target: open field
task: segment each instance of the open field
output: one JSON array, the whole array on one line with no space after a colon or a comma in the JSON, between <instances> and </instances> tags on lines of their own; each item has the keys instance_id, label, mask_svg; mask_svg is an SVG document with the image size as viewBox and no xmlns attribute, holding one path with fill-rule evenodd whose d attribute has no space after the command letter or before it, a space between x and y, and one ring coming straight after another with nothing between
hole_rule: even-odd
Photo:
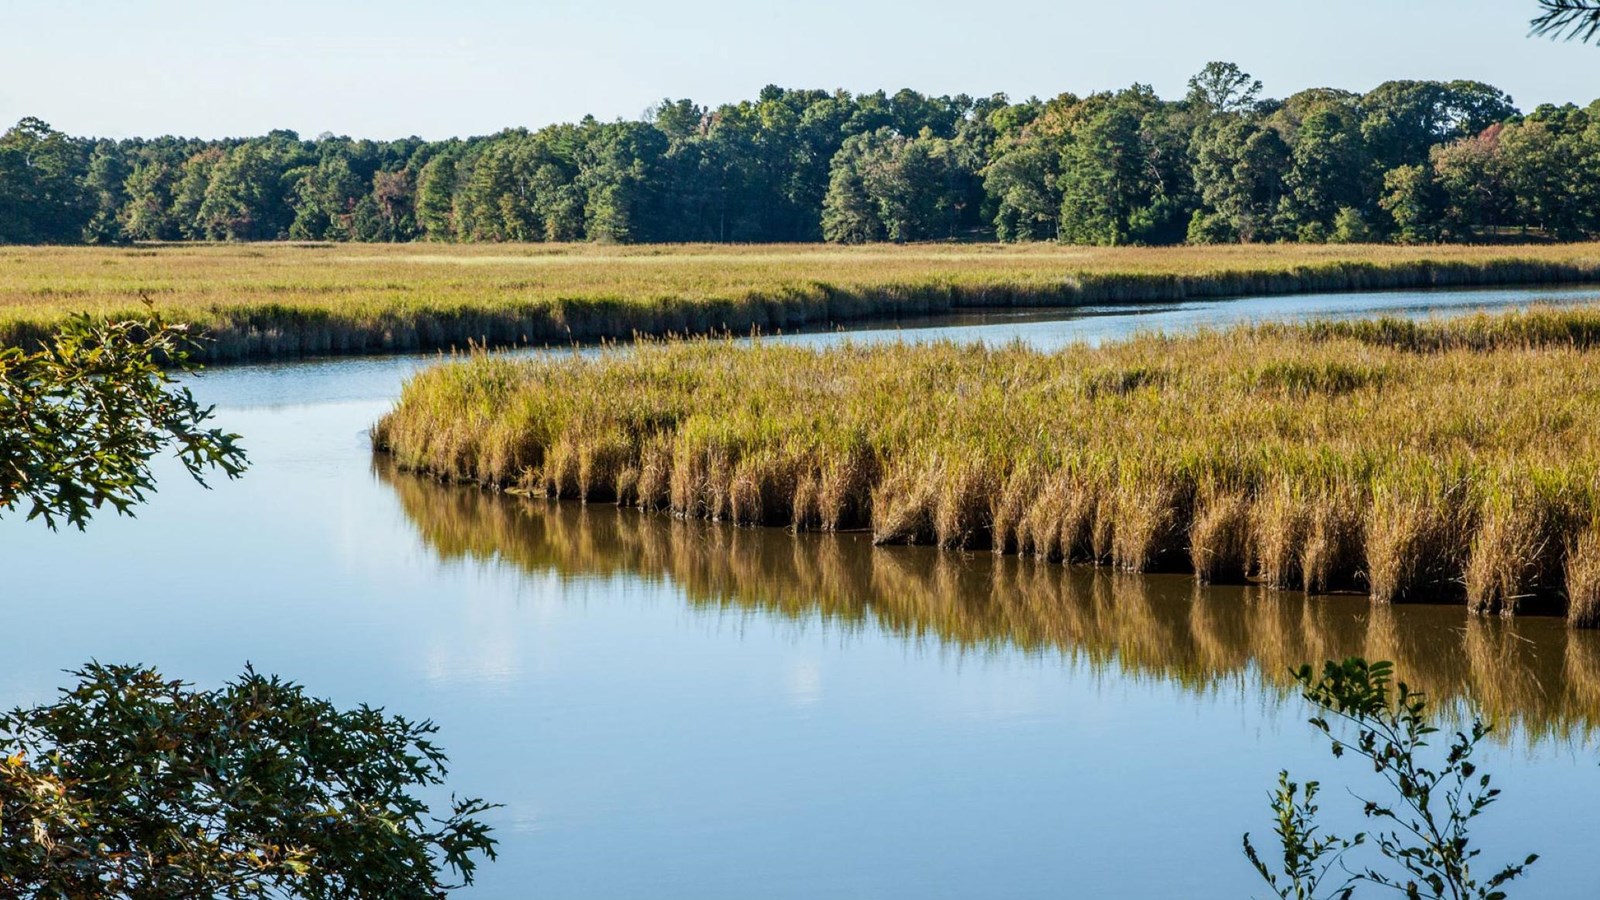
<instances>
[{"instance_id":1,"label":"open field","mask_svg":"<svg viewBox=\"0 0 1600 900\"><path fill-rule=\"evenodd\" d=\"M196 323L214 339L202 357L216 361L326 354L428 350L468 344L554 344L631 336L789 330L831 323L993 306L1055 306L1314 291L1600 281L1600 244L1499 247L1432 247L1284 245L1189 248L1087 248L1056 245L924 245L845 248L816 245L718 246L231 244L110 248L0 248L0 346L35 341L69 313L130 314L148 297L174 318Z\"/></svg>"},{"instance_id":2,"label":"open field","mask_svg":"<svg viewBox=\"0 0 1600 900\"><path fill-rule=\"evenodd\" d=\"M374 441L402 466L453 479L556 496L637 504L686 516L827 530L871 528L877 541L979 547L1140 571L1185 569L1211 581L1254 577L1285 588L1367 590L1375 601L1463 599L1476 611L1512 613L1559 603L1575 625L1600 623L1600 311L1550 310L1419 323L1396 320L1258 327L1044 353L1019 346L896 345L818 349L701 340L646 345L635 351L511 360L486 355L424 371L409 382L396 409L378 425Z\"/></svg>"}]
</instances>

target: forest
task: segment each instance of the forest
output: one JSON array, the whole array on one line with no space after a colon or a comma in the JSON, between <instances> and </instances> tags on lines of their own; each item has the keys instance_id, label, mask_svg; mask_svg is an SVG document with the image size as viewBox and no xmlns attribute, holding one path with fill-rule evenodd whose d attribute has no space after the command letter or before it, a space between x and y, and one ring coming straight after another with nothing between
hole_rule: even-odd
<instances>
[{"instance_id":1,"label":"forest","mask_svg":"<svg viewBox=\"0 0 1600 900\"><path fill-rule=\"evenodd\" d=\"M0 137L0 243L109 243L163 241L760 242L1052 241L1097 245L1395 241L1405 243L1580 239L1600 235L1600 105L1543 105L1524 115L1504 91L1477 81L1389 81L1364 94L1329 88L1307 89L1281 100L1264 98L1261 83L1232 63L1213 62L1191 79L1183 99L1164 100L1149 87L1012 102L1003 94L984 98L764 88L757 99L710 108L687 100L663 100L635 121L584 121L463 139L372 141L325 134L309 141L286 129L246 139L92 139L64 134L28 117Z\"/></svg>"}]
</instances>

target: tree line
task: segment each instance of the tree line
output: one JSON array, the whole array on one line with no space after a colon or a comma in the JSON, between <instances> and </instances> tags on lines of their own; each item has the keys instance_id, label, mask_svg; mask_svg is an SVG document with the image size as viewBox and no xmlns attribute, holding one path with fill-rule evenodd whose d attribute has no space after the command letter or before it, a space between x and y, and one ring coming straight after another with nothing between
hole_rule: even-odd
<instances>
[{"instance_id":1,"label":"tree line","mask_svg":"<svg viewBox=\"0 0 1600 900\"><path fill-rule=\"evenodd\" d=\"M636 121L579 122L464 139L371 141L324 135L309 141L286 129L247 139L92 139L67 136L30 117L0 136L0 243L49 243L199 240L737 242L993 239L1103 245L1299 241L1466 241L1515 237L1575 239L1600 235L1600 105L1543 105L1523 115L1504 91L1477 81L1390 81L1364 94L1329 88L1310 89L1280 100L1261 97L1261 83L1230 63L1211 63L1191 80L1184 98L1166 101L1144 84L1110 92L1011 102L1004 94L985 98L765 88L756 99L714 107L666 99Z\"/></svg>"}]
</instances>

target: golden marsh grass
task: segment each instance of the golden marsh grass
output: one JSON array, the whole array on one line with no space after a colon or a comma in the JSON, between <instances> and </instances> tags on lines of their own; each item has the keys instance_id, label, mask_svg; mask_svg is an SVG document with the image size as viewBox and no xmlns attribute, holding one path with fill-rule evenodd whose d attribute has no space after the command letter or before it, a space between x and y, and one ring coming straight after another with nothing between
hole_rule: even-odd
<instances>
[{"instance_id":1,"label":"golden marsh grass","mask_svg":"<svg viewBox=\"0 0 1600 900\"><path fill-rule=\"evenodd\" d=\"M1567 629L1548 619L1482 620L1466 617L1458 608L1369 606L1356 598L1310 599L1256 587L1203 587L1178 576L1131 576L1100 569L1064 567L1022 557L934 552L928 548L874 547L864 534L799 534L725 527L624 510L507 496L449 486L401 473L380 462L378 469L427 545L443 560L471 559L545 577L584 578L626 576L674 583L695 608L735 616L759 614L851 631L868 627L963 654L1008 651L1061 655L1096 669L1170 682L1202 694L1242 678L1260 678L1289 692L1289 670L1307 661L1356 655L1394 660L1412 686L1426 691L1446 706L1471 698L1488 717L1520 726L1527 736L1579 737L1600 726L1600 633Z\"/></svg>"},{"instance_id":2,"label":"golden marsh grass","mask_svg":"<svg viewBox=\"0 0 1600 900\"><path fill-rule=\"evenodd\" d=\"M115 317L139 312L142 297L207 331L213 341L202 355L213 361L323 354L411 351L480 345L541 345L649 335L768 332L868 319L930 314L965 308L1159 302L1193 298L1323 291L1600 281L1600 244L1500 247L1425 247L1285 245L1188 248L1103 248L1000 244L839 247L816 245L715 246L218 244L125 247L0 247L0 346L35 342L72 311Z\"/></svg>"},{"instance_id":3,"label":"golden marsh grass","mask_svg":"<svg viewBox=\"0 0 1600 900\"><path fill-rule=\"evenodd\" d=\"M1180 337L1153 335L1099 348L1076 346L1048 353L1017 345L898 344L826 348L709 340L656 342L584 357L564 353L516 360L482 354L418 373L374 432L375 443L403 467L450 479L550 496L635 505L688 517L821 530L870 529L876 541L974 548L1139 571L1182 570L1215 580L1254 578L1283 589L1367 591L1375 602L1464 599L1476 612L1508 614L1559 605L1576 625L1597 625L1600 560L1600 311L1578 308L1416 322L1396 319L1247 327Z\"/></svg>"}]
</instances>

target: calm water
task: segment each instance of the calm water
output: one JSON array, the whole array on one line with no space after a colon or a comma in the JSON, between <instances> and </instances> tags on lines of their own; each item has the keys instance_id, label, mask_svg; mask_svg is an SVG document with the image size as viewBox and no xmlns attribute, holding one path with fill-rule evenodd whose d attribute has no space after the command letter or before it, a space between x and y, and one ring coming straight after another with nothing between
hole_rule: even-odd
<instances>
[{"instance_id":1,"label":"calm water","mask_svg":"<svg viewBox=\"0 0 1600 900\"><path fill-rule=\"evenodd\" d=\"M423 357L241 367L209 373L196 388L248 442L256 464L244 480L206 492L171 477L137 520L103 519L82 536L0 521L5 606L0 618L0 705L48 700L66 669L90 659L145 662L208 685L252 662L345 703L370 701L438 721L455 764L451 788L507 803L495 817L504 854L466 897L623 898L1243 897L1261 894L1238 849L1240 832L1269 833L1265 797L1279 767L1328 781L1324 810L1347 806L1342 785L1361 782L1355 765L1334 765L1277 675L1292 664L1356 651L1389 658L1436 695L1499 717L1507 732L1485 760L1507 792L1480 832L1495 861L1535 849L1544 855L1520 896L1594 897L1593 840L1600 822L1600 635L1570 633L1556 620L1474 622L1454 608L1406 607L1376 613L1360 598L1307 599L1240 588L1197 589L1188 578L1144 578L916 548L872 548L863 535L820 536L685 523L613 508L532 503L444 487L393 473L372 459L364 435ZM1059 342L1251 318L1527 303L1526 291L1282 298L1187 305L1139 314L1108 309L1065 321L1010 315L943 323L903 335ZM1539 292L1537 296L1600 300L1600 292ZM875 329L854 338L889 339L902 333Z\"/></svg>"}]
</instances>

